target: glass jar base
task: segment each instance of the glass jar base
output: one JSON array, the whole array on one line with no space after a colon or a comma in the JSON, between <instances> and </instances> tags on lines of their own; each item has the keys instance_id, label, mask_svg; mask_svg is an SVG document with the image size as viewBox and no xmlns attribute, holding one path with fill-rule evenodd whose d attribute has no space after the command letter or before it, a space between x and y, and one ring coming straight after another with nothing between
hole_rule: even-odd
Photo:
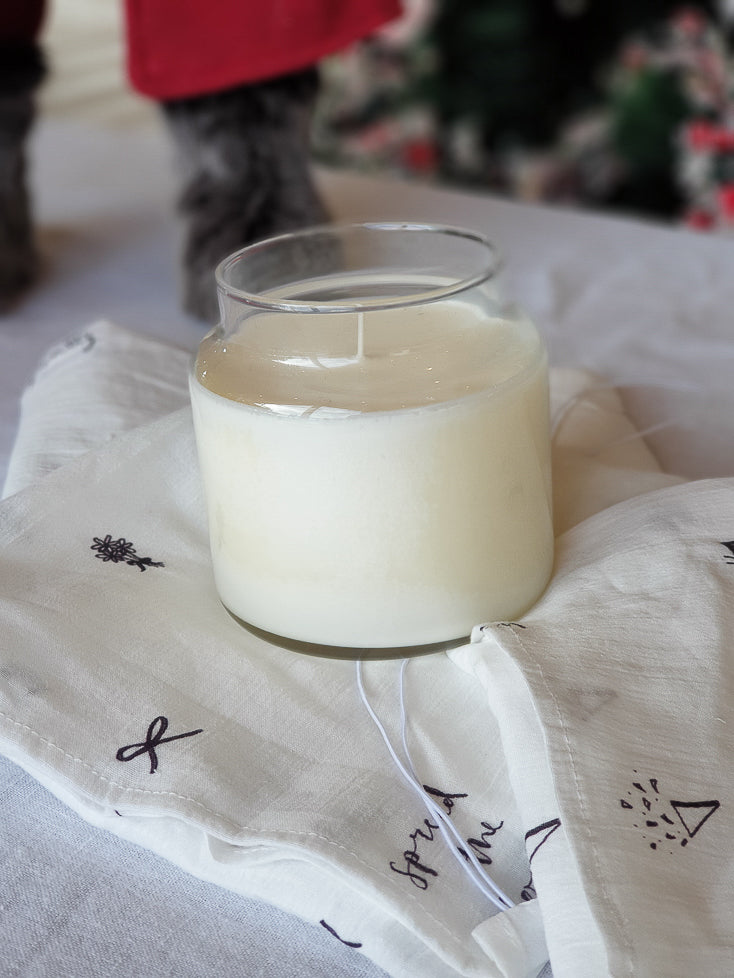
<instances>
[{"instance_id":1,"label":"glass jar base","mask_svg":"<svg viewBox=\"0 0 734 978\"><path fill-rule=\"evenodd\" d=\"M467 643L469 639L469 635L459 637L455 639L423 645L378 648L370 647L360 648L315 644L278 635L259 628L243 620L223 605L230 617L246 631L269 644L290 651L323 658L350 660L381 660L398 659L440 653Z\"/></svg>"}]
</instances>

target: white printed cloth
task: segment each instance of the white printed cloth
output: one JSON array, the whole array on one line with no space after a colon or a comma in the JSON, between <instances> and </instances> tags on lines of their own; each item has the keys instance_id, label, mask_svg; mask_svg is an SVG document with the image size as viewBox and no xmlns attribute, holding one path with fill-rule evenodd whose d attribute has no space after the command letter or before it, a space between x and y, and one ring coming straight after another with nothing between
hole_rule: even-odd
<instances>
[{"instance_id":1,"label":"white printed cloth","mask_svg":"<svg viewBox=\"0 0 734 978\"><path fill-rule=\"evenodd\" d=\"M734 480L694 482L640 496L599 513L567 532L558 542L557 570L544 598L518 623L477 627L471 644L449 655L482 683L500 728L509 774L524 823L533 873L555 975L608 975L642 978L730 975L734 966L734 920L731 913L732 865L728 853L734 827L734 779L731 772L734 722L731 599L734 589ZM589 942L595 923L599 936Z\"/></svg>"},{"instance_id":2,"label":"white printed cloth","mask_svg":"<svg viewBox=\"0 0 734 978\"><path fill-rule=\"evenodd\" d=\"M732 884L726 858L731 794L726 640L734 525L730 482L681 483L661 471L625 415L617 393L586 373L552 372L557 562L547 595L519 622L478 626L466 647L411 660L405 675L410 749L418 777L516 908L499 914L462 871L467 858L447 848L419 797L403 782L357 692L354 663L309 657L272 646L241 628L223 611L212 585L205 520L186 394L188 355L103 322L94 324L53 351L24 395L20 428L0 513L0 623L0 748L85 818L166 857L196 875L295 912L372 959L395 978L536 977L550 953L554 977L728 975L734 936L725 901ZM366 694L398 743L398 662L372 660L363 666Z\"/></svg>"}]
</instances>

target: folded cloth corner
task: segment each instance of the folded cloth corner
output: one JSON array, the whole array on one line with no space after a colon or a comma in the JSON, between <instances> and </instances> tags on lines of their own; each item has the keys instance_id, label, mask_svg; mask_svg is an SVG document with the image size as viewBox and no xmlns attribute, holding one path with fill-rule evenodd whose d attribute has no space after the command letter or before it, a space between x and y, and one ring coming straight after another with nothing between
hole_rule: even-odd
<instances>
[{"instance_id":1,"label":"folded cloth corner","mask_svg":"<svg viewBox=\"0 0 734 978\"><path fill-rule=\"evenodd\" d=\"M600 512L571 529L558 540L556 570L546 594L520 622L477 626L470 644L449 652L450 658L478 680L496 717L529 851L533 889L538 893L555 978L588 974L633 975L637 978L687 978L692 974L725 975L731 972L734 931L728 898L733 882L728 846L732 836L734 782L731 773L734 665L731 658L732 600L734 589L734 479L697 481L638 496Z\"/></svg>"},{"instance_id":2,"label":"folded cloth corner","mask_svg":"<svg viewBox=\"0 0 734 978\"><path fill-rule=\"evenodd\" d=\"M36 482L45 475L82 453L105 444L122 433L177 409L187 403L187 372L192 356L191 352L128 330L103 318L72 333L49 349L36 370L32 381L22 394L19 427L9 462L2 494L3 498Z\"/></svg>"}]
</instances>

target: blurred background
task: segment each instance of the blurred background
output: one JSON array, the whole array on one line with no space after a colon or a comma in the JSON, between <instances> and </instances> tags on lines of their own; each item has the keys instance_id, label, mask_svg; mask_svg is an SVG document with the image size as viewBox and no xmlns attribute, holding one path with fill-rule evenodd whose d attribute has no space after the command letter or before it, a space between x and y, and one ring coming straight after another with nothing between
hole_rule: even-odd
<instances>
[{"instance_id":1,"label":"blurred background","mask_svg":"<svg viewBox=\"0 0 734 978\"><path fill-rule=\"evenodd\" d=\"M654 0L404 0L403 19L321 64L322 90L313 125L314 159L327 165L497 193L524 200L646 216L709 231L734 230L734 66L731 55L734 0L684 5ZM43 35L52 72L41 94L42 112L81 116L110 125L157 124L156 108L128 90L124 75L124 44L118 0L58 0L52 7Z\"/></svg>"}]
</instances>

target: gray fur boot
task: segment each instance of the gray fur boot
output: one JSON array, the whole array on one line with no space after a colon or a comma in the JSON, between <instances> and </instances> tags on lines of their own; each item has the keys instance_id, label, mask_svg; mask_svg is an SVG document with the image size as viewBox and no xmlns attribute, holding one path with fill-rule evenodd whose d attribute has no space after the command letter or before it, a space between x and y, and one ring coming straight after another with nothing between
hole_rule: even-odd
<instances>
[{"instance_id":1,"label":"gray fur boot","mask_svg":"<svg viewBox=\"0 0 734 978\"><path fill-rule=\"evenodd\" d=\"M218 319L214 270L219 262L239 248L269 235L323 222L327 215L312 181L309 166L308 137L310 111L317 92L317 70L310 70L197 98L176 99L162 104L174 140L182 176L179 210L185 224L182 257L183 303L188 312L212 325Z\"/></svg>"},{"instance_id":2,"label":"gray fur boot","mask_svg":"<svg viewBox=\"0 0 734 978\"><path fill-rule=\"evenodd\" d=\"M0 43L0 313L7 311L37 276L39 262L34 240L30 200L26 179L26 139L35 114L34 93L45 72L40 48L33 42Z\"/></svg>"}]
</instances>

